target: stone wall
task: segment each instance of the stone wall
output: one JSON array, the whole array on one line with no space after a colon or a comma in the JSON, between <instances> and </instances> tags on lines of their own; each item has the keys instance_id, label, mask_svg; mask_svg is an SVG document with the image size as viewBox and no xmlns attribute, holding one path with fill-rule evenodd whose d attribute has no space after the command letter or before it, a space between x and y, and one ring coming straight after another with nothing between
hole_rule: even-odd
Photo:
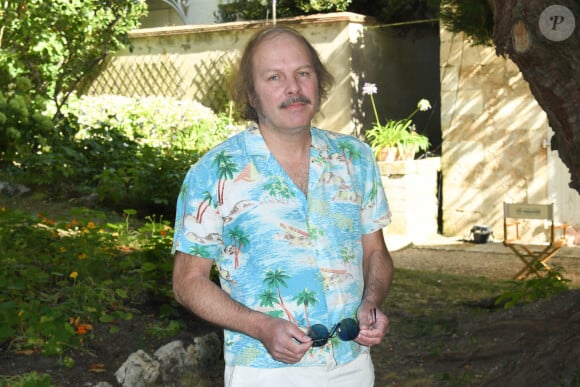
<instances>
[{"instance_id":1,"label":"stone wall","mask_svg":"<svg viewBox=\"0 0 580 387\"><path fill-rule=\"evenodd\" d=\"M463 34L453 34L443 29L440 33L441 45L442 154L441 161L443 193L443 233L450 236L467 235L473 225L479 224L493 227L495 239L503 239L503 202L547 203L548 199L547 142L547 117L536 102L516 65L508 59L496 56L494 47L471 46Z\"/></svg>"},{"instance_id":2,"label":"stone wall","mask_svg":"<svg viewBox=\"0 0 580 387\"><path fill-rule=\"evenodd\" d=\"M398 238L405 242L422 243L427 241L438 232L438 175L440 168L440 157L432 157L427 159L390 162L379 162L382 180L389 203L392 216L392 222L385 230L387 240L396 241L389 248L396 247Z\"/></svg>"}]
</instances>

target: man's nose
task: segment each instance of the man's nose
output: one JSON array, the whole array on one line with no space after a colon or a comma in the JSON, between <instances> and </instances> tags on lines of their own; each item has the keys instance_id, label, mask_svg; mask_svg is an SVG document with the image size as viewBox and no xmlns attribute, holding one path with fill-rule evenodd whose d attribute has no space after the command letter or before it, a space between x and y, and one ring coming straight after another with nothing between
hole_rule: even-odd
<instances>
[{"instance_id":1,"label":"man's nose","mask_svg":"<svg viewBox=\"0 0 580 387\"><path fill-rule=\"evenodd\" d=\"M300 92L301 91L301 87L299 82L297 78L295 77L289 77L287 78L286 89L286 93L289 94L296 94Z\"/></svg>"}]
</instances>

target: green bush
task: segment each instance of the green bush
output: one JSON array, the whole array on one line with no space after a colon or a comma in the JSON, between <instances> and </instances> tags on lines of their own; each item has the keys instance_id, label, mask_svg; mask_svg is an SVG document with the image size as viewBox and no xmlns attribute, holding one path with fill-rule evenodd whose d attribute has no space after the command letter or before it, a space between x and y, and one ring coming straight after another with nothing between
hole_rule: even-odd
<instances>
[{"instance_id":1,"label":"green bush","mask_svg":"<svg viewBox=\"0 0 580 387\"><path fill-rule=\"evenodd\" d=\"M82 196L97 192L101 203L111 208L121 211L126 208L138 209L140 213L173 216L175 203L183 179L188 168L205 152L225 139L234 129L227 116L218 116L209 109L195 102L188 102L162 97L132 98L117 96L105 96L93 97L85 96L70 101L57 127L60 132L75 133L72 141L66 141L63 136L39 152L32 153L20 159L17 166L12 166L10 173L14 180L40 188L46 188L52 195Z\"/></svg>"},{"instance_id":2,"label":"green bush","mask_svg":"<svg viewBox=\"0 0 580 387\"><path fill-rule=\"evenodd\" d=\"M5 86L0 92L0 166L4 166L21 157L39 151L49 140L54 134L54 126L49 118L44 115L46 101L34 94L31 83L28 79L20 77L10 82L3 60L0 59L0 84Z\"/></svg>"},{"instance_id":3,"label":"green bush","mask_svg":"<svg viewBox=\"0 0 580 387\"><path fill-rule=\"evenodd\" d=\"M556 266L545 272L543 277L537 277L525 280L512 281L512 288L499 296L496 300L496 305L502 305L507 309L520 305L531 303L538 300L544 299L548 299L556 295L569 290L568 284L570 280L563 277L562 271L561 267ZM538 270L544 272L545 267L538 265Z\"/></svg>"},{"instance_id":4,"label":"green bush","mask_svg":"<svg viewBox=\"0 0 580 387\"><path fill-rule=\"evenodd\" d=\"M84 97L69 106L69 112L77 116L80 127L77 135L86 157L91 157L88 170L98 169L94 175L94 180L100 200L105 204L117 209L134 208L146 213L155 213L171 216L175 209L174 204L187 169L204 153L225 139L232 131L229 118L215 114L209 109L195 102L188 102L163 97L131 98L115 96Z\"/></svg>"},{"instance_id":5,"label":"green bush","mask_svg":"<svg viewBox=\"0 0 580 387\"><path fill-rule=\"evenodd\" d=\"M0 208L0 275L3 285L0 291L0 343L10 350L37 350L49 355L63 355L66 349L83 349L84 340L94 337L93 325L131 319L134 311L131 303L140 303L152 297L170 305L172 301L170 279L172 264L171 250L172 229L168 222L149 217L143 226L134 227L129 220L137 211L125 210L125 222L114 222L104 213L80 208L71 210L71 219L55 220L44 214L32 216L10 208Z\"/></svg>"},{"instance_id":6,"label":"green bush","mask_svg":"<svg viewBox=\"0 0 580 387\"><path fill-rule=\"evenodd\" d=\"M296 1L282 0L277 2L276 13L277 18L300 16L318 13L323 13L349 11L371 16L384 23L392 23L419 20L432 19L437 17L439 6L439 0L419 0L415 1L401 0L300 0ZM240 20L258 20L272 18L271 2L266 2L259 0L236 0L218 5L219 11L215 16L217 22L226 22Z\"/></svg>"},{"instance_id":7,"label":"green bush","mask_svg":"<svg viewBox=\"0 0 580 387\"><path fill-rule=\"evenodd\" d=\"M55 103L58 111L65 105L68 97L93 75L107 55L129 44L128 32L138 27L141 19L147 12L147 6L144 1L110 0L28 0L24 1L0 1L0 66L11 76L7 79L0 77L0 90L6 89L6 81L10 83L19 78L28 78L35 94Z\"/></svg>"},{"instance_id":8,"label":"green bush","mask_svg":"<svg viewBox=\"0 0 580 387\"><path fill-rule=\"evenodd\" d=\"M217 5L219 10L215 16L217 22L229 22L239 20L260 20L268 18L272 18L270 2L266 2L259 0L234 0L234 1ZM305 15L324 12L332 12L345 11L352 0L301 0L297 1L283 0L279 0L276 6L276 16L279 18Z\"/></svg>"}]
</instances>

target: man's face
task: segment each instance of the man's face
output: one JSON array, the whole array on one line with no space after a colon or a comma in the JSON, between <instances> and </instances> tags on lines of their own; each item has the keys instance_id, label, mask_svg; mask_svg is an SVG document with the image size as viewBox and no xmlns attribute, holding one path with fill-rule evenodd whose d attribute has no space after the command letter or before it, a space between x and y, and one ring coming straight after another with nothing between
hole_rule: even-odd
<instances>
[{"instance_id":1,"label":"man's face","mask_svg":"<svg viewBox=\"0 0 580 387\"><path fill-rule=\"evenodd\" d=\"M253 76L256 99L253 103L254 108L258 111L260 126L271 129L287 131L309 129L314 115L318 110L320 102L319 98L318 81L308 50L296 37L284 33L265 40L258 45L253 56Z\"/></svg>"}]
</instances>

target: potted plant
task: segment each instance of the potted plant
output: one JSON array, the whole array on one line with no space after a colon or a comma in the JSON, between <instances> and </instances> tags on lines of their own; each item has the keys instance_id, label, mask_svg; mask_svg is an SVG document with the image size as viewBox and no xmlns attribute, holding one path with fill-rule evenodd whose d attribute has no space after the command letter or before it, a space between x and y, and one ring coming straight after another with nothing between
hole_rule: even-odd
<instances>
[{"instance_id":1,"label":"potted plant","mask_svg":"<svg viewBox=\"0 0 580 387\"><path fill-rule=\"evenodd\" d=\"M415 154L419 151L426 151L430 145L428 137L417 133L412 118L418 111L428 111L431 107L430 102L426 99L419 100L416 108L408 117L398 120L390 119L383 125L380 121L377 111L373 95L377 93L377 88L375 84L371 83L365 83L363 87L363 95L369 95L372 103L376 121L371 129L365 132L365 136L375 155L379 161L390 161L408 159L413 159Z\"/></svg>"}]
</instances>

